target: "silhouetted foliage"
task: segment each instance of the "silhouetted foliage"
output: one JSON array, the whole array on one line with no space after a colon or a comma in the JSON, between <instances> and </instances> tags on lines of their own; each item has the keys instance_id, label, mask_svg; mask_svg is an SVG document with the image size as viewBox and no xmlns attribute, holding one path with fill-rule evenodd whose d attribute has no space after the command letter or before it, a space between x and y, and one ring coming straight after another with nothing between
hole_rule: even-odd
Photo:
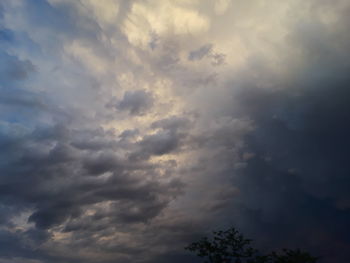
<instances>
[{"instance_id":1,"label":"silhouetted foliage","mask_svg":"<svg viewBox=\"0 0 350 263\"><path fill-rule=\"evenodd\" d=\"M214 231L211 239L204 237L198 241L192 243L184 249L194 252L198 256L205 259L204 263L316 263L317 258L312 256L307 252L304 252L298 249L297 250L283 249L281 253L273 252L269 254L265 255L261 253L250 245L252 240L247 239L234 228L231 228L225 231Z\"/></svg>"},{"instance_id":2,"label":"silhouetted foliage","mask_svg":"<svg viewBox=\"0 0 350 263\"><path fill-rule=\"evenodd\" d=\"M278 254L275 252L273 252L268 256L270 261L268 262L279 263L315 263L317 262L317 258L312 256L307 252L302 251L298 249L297 250L283 249L283 254Z\"/></svg>"}]
</instances>

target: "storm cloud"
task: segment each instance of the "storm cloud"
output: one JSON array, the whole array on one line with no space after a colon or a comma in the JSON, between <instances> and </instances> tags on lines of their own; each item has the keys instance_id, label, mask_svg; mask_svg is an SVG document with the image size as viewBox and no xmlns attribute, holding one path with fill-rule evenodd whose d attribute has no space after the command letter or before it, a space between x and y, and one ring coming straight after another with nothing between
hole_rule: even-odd
<instances>
[{"instance_id":1,"label":"storm cloud","mask_svg":"<svg viewBox=\"0 0 350 263\"><path fill-rule=\"evenodd\" d=\"M142 114L152 106L153 102L153 98L151 94L145 91L141 90L139 90L132 92L128 91L124 93L123 99L118 102L116 108L117 109L123 111L127 111L132 115L138 115Z\"/></svg>"},{"instance_id":2,"label":"storm cloud","mask_svg":"<svg viewBox=\"0 0 350 263\"><path fill-rule=\"evenodd\" d=\"M234 225L264 250L301 247L320 257L323 263L333 262L346 263L349 257L350 185L348 157L350 153L350 104L349 9L347 1L225 1L85 1L53 0L27 1L2 1L0 8L0 262L41 263L81 262L100 263L123 262L196 262L196 258L184 251L184 246L211 231Z\"/></svg>"}]
</instances>

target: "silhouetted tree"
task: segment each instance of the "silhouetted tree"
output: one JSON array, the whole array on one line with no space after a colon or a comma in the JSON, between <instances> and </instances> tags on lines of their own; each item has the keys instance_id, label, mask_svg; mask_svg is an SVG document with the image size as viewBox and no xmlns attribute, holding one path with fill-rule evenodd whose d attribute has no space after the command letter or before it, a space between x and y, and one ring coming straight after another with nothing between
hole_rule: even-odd
<instances>
[{"instance_id":1,"label":"silhouetted tree","mask_svg":"<svg viewBox=\"0 0 350 263\"><path fill-rule=\"evenodd\" d=\"M280 263L316 263L317 259L317 258L312 256L307 252L302 251L298 249L297 250L283 249L283 253L281 254L277 254L276 252L272 252L272 253L268 255L269 260L271 260L267 262Z\"/></svg>"},{"instance_id":2,"label":"silhouetted tree","mask_svg":"<svg viewBox=\"0 0 350 263\"><path fill-rule=\"evenodd\" d=\"M253 248L250 244L252 240L244 238L235 228L231 228L224 231L214 231L211 239L204 237L198 241L192 243L184 249L194 252L198 256L205 259L204 263L316 263L317 258L311 256L309 253L298 250L293 250L285 249L279 254L275 252L265 255L261 254L257 249Z\"/></svg>"}]
</instances>

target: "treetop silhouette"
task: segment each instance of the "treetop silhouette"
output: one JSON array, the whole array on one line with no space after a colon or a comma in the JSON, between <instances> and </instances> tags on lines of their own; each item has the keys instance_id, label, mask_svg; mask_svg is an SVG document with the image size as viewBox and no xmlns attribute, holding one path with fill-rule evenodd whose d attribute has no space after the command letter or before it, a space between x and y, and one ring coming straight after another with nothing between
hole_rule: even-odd
<instances>
[{"instance_id":1,"label":"treetop silhouette","mask_svg":"<svg viewBox=\"0 0 350 263\"><path fill-rule=\"evenodd\" d=\"M312 256L307 252L302 251L298 249L294 250L288 249L283 249L281 253L273 252L268 254L264 254L250 245L252 241L251 239L247 239L234 228L223 231L213 231L213 238L204 237L199 240L188 245L185 249L195 253L200 257L205 259L204 263L316 263L318 258Z\"/></svg>"}]
</instances>

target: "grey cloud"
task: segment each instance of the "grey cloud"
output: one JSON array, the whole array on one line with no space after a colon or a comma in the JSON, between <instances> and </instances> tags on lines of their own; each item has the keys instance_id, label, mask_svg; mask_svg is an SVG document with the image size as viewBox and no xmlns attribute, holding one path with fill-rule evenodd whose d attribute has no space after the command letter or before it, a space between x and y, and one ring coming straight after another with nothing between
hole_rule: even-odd
<instances>
[{"instance_id":1,"label":"grey cloud","mask_svg":"<svg viewBox=\"0 0 350 263\"><path fill-rule=\"evenodd\" d=\"M226 59L226 55L222 53L214 53L210 56L212 60L211 64L214 66L219 66L225 64Z\"/></svg>"},{"instance_id":2,"label":"grey cloud","mask_svg":"<svg viewBox=\"0 0 350 263\"><path fill-rule=\"evenodd\" d=\"M158 45L159 37L156 33L152 33L151 35L150 33L151 39L151 41L149 42L149 46L153 51Z\"/></svg>"},{"instance_id":3,"label":"grey cloud","mask_svg":"<svg viewBox=\"0 0 350 263\"><path fill-rule=\"evenodd\" d=\"M7 207L31 207L34 211L29 218L29 222L34 222L38 231L49 229L62 224L66 225L65 230L74 234L91 229L95 231L101 231L107 228L114 222L120 224L130 224L149 221L165 209L170 201L182 192L183 185L179 182L160 182L156 179L147 180L141 175L150 174L157 175L157 166L145 165L117 158L114 153L103 148L84 147L81 140L78 148L74 147L75 138L83 138L84 133L93 134L97 137L108 138L108 133L89 131L73 131L62 124L61 125L39 130L29 131L16 135L16 139L9 141L11 134L3 134L1 138L5 142L2 153L12 150L13 155L7 154L5 163L1 164L0 168L2 172L1 187L1 198ZM106 201L115 202L112 212L102 211L90 217L83 216L82 211L86 208ZM3 218L4 224L19 212L13 211L8 216ZM95 177L110 171L109 178L101 180ZM78 221L82 227L73 227L72 222ZM94 227L95 223L101 222L98 228ZM25 239L24 233L17 238ZM103 149L104 153L98 152Z\"/></svg>"},{"instance_id":4,"label":"grey cloud","mask_svg":"<svg viewBox=\"0 0 350 263\"><path fill-rule=\"evenodd\" d=\"M141 145L146 151L152 154L158 155L162 155L170 152L177 148L179 142L179 138L174 134L170 132L159 132L154 135L151 135L147 136L142 140Z\"/></svg>"},{"instance_id":5,"label":"grey cloud","mask_svg":"<svg viewBox=\"0 0 350 263\"><path fill-rule=\"evenodd\" d=\"M143 90L138 90L136 91L126 91L124 94L123 98L117 103L116 108L116 109L124 111L128 111L131 115L141 115L151 108L154 102L154 99L151 93L147 92Z\"/></svg>"},{"instance_id":6,"label":"grey cloud","mask_svg":"<svg viewBox=\"0 0 350 263\"><path fill-rule=\"evenodd\" d=\"M30 74L35 71L35 66L28 60L20 61L17 57L13 56L10 55L5 52L1 51L3 52L0 52L0 58L2 62L0 65L0 77L1 79L0 84L4 85L8 85L10 81L16 80L17 81L23 80L27 78L29 74Z\"/></svg>"},{"instance_id":7,"label":"grey cloud","mask_svg":"<svg viewBox=\"0 0 350 263\"><path fill-rule=\"evenodd\" d=\"M341 50L334 47L334 41L329 38L330 32L322 27L315 27L319 29L309 31L306 37L304 30L297 30L290 36L308 61L292 77L282 81L262 67L254 67L254 74L262 75L260 81L249 78L250 71L242 74L240 81L233 84L231 104L221 110L235 118L251 120L255 128L245 133L244 146L240 151L241 165L231 165L225 159L224 154L216 156L212 163L226 164L228 168L221 172L231 178L231 184L240 191L221 208L224 214L231 214L233 223L257 241L263 248L294 247L302 246L322 258L320 262L347 262L349 243L349 239L345 233L349 232L348 224L350 213L347 201L350 197L347 190L350 185L348 174L349 168L346 159L349 154L349 97L349 88L350 80L347 73L350 66L344 42ZM235 141L226 140L226 145L221 152L230 155L228 149ZM222 132L220 138L215 137L214 144L229 136ZM259 86L264 78L270 84L270 88ZM246 160L246 153L252 153ZM234 152L232 159L237 157Z\"/></svg>"},{"instance_id":8,"label":"grey cloud","mask_svg":"<svg viewBox=\"0 0 350 263\"><path fill-rule=\"evenodd\" d=\"M89 158L85 160L84 164L84 168L87 169L88 173L94 175L94 174L99 175L109 171L117 171L119 166L120 166L120 162L117 157L112 155L114 154L106 154L100 153L97 157L93 158Z\"/></svg>"},{"instance_id":9,"label":"grey cloud","mask_svg":"<svg viewBox=\"0 0 350 263\"><path fill-rule=\"evenodd\" d=\"M21 230L18 230L15 232L3 230L0 231L0 242L1 246L0 251L0 262L20 262L30 263L32 262L37 263L43 262L39 259L43 259L42 255L36 252L40 251L40 245L47 240L51 235L45 231L38 230L34 229L30 229L25 231ZM51 260L54 262L56 261L47 255L46 260Z\"/></svg>"},{"instance_id":10,"label":"grey cloud","mask_svg":"<svg viewBox=\"0 0 350 263\"><path fill-rule=\"evenodd\" d=\"M118 136L123 139L127 139L132 138L139 134L139 133L138 129L131 129L133 130L127 129L129 130L125 130Z\"/></svg>"},{"instance_id":11,"label":"grey cloud","mask_svg":"<svg viewBox=\"0 0 350 263\"><path fill-rule=\"evenodd\" d=\"M222 53L215 52L213 49L213 45L211 44L206 44L197 49L190 52L188 56L188 60L193 61L201 60L206 57L210 58L211 60L211 65L215 66L219 66L224 64L225 63L226 55Z\"/></svg>"},{"instance_id":12,"label":"grey cloud","mask_svg":"<svg viewBox=\"0 0 350 263\"><path fill-rule=\"evenodd\" d=\"M130 160L146 160L152 156L159 156L167 154L174 153L181 150L181 148L186 142L188 137L188 133L191 126L191 120L187 118L177 116L173 116L168 118L159 120L152 123L150 127L156 131L154 134L144 136L136 145L137 149L130 154Z\"/></svg>"},{"instance_id":13,"label":"grey cloud","mask_svg":"<svg viewBox=\"0 0 350 263\"><path fill-rule=\"evenodd\" d=\"M211 44L207 44L202 46L198 49L190 52L188 56L188 59L192 61L196 60L200 60L206 56L212 51L213 45Z\"/></svg>"},{"instance_id":14,"label":"grey cloud","mask_svg":"<svg viewBox=\"0 0 350 263\"><path fill-rule=\"evenodd\" d=\"M161 128L165 130L174 131L176 131L180 129L185 129L185 130L189 128L191 124L191 122L188 118L175 116L173 116L171 117L153 122L151 125L152 128Z\"/></svg>"},{"instance_id":15,"label":"grey cloud","mask_svg":"<svg viewBox=\"0 0 350 263\"><path fill-rule=\"evenodd\" d=\"M144 159L134 160L129 157L140 149L153 154L152 146L141 146L132 141L133 136L138 135L138 131L125 130L119 137L113 130L107 130L100 127L104 120L96 120L102 115L104 101L86 106L85 95L71 96L75 91L58 85L56 72L62 70L58 67L50 71L51 65L44 69L35 69L31 62L3 53L6 63L1 63L0 130L0 196L1 202L0 211L6 213L0 216L1 229L0 238L0 261L9 262L91 262L95 260L83 255L76 256L76 252L86 248L107 256L99 262L115 262L118 257L133 263L131 251L142 250L147 252L146 248L135 249L134 239L120 247L118 240L113 239L113 235L121 229L145 228L168 207L173 200L183 193L184 184L180 181L163 175L163 170L169 170L174 165L167 162L162 164L151 163ZM40 45L41 51L33 49L33 56L38 55L37 61L48 59L40 51L62 53L61 40L79 36L94 39L100 30L94 22L83 23L73 16L77 10L64 4L55 7L44 1L38 1L37 6L33 5L14 6L10 3L5 4L8 12L21 12L20 8L28 8L23 20L38 27L36 37L33 41L41 41L39 36L44 35L50 40ZM154 98L152 93L141 90L126 92L123 98L113 106L132 115L143 115L153 106ZM34 86L30 74L41 76L47 72L53 73L48 87ZM48 232L69 233L71 239L66 243L57 242ZM24 217L23 212L28 213L26 229L22 231L14 230L17 224L15 219ZM72 67L74 71L64 76L83 74L83 69ZM110 238L116 242L102 246L100 238ZM95 97L96 93L88 91L88 96ZM98 109L88 108L101 103ZM29 44L22 39L22 45ZM60 65L59 56L55 62ZM101 47L100 53L106 55ZM74 102L71 108L69 100ZM112 260L110 255L116 255ZM89 88L83 87L84 92ZM64 79L68 82L73 79Z\"/></svg>"},{"instance_id":16,"label":"grey cloud","mask_svg":"<svg viewBox=\"0 0 350 263\"><path fill-rule=\"evenodd\" d=\"M69 89L63 97L71 99L81 111L73 112L64 99L57 102L53 94L35 92L30 81L31 74L37 74L29 61L12 56L6 58L10 62L2 68L1 96L0 150L0 262L161 262L182 261L196 262L194 258L183 252L183 246L203 235L208 229L223 228L233 223L265 249L301 246L325 258L324 262L347 262L349 247L349 185L348 174L349 94L348 18L343 10L335 26L319 26L323 23L312 16L313 26L300 20L287 36L291 49L285 54L279 54L288 73L286 79L271 71L263 57L254 57L243 70L232 75L233 81L225 80L226 99L206 106L206 110L197 115L185 113L155 121L148 127L153 135L143 135L143 131L131 128L120 133L99 127L105 125L104 106L110 96L96 79L97 92L90 96L102 99L91 105L79 96L72 96ZM24 19L36 27L48 30L38 32L51 40L46 44L50 51L78 36L99 46L99 39L105 37L97 23L89 18L79 20L75 9L63 3L56 8L43 1L38 1L39 6L24 4L24 8L29 7ZM156 74L171 79L180 90L174 93L188 97L192 90L213 85L215 93L219 89L213 72L195 73L180 65L180 47L155 38L150 43L152 51L135 51ZM130 118L147 113L155 103L153 95L143 90L126 92L120 100L108 105L118 110L128 112ZM214 65L225 64L225 55L214 52L212 46L207 44L189 53L188 60L200 60L206 57ZM182 168L176 160L151 162L150 157L178 153L187 149L192 157ZM23 211L29 212L29 230L14 230L14 219L21 216ZM63 242L55 241L49 232L70 236ZM86 78L80 68L69 74ZM129 1L123 1L120 8L130 9ZM298 64L297 54L303 54L303 64ZM110 54L101 47L97 54ZM87 252L98 253L98 261ZM127 16L127 12L120 11L121 18ZM201 89L200 94L207 96L206 89ZM180 173L183 180L173 179ZM141 69L135 66L135 72L140 73ZM43 23L48 13L49 20ZM59 89L53 85L52 91Z\"/></svg>"}]
</instances>

